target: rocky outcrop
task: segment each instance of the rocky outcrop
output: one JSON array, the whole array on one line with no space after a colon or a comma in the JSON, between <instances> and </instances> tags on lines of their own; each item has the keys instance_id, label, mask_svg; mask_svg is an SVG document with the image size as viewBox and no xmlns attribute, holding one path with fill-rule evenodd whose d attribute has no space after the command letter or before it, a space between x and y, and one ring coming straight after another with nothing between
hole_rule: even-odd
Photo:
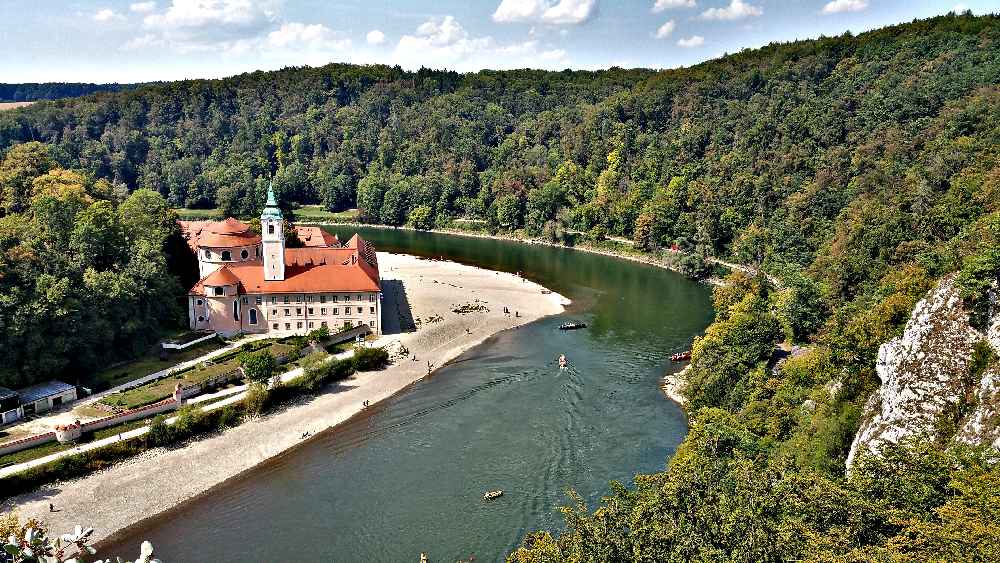
<instances>
[{"instance_id":1,"label":"rocky outcrop","mask_svg":"<svg viewBox=\"0 0 1000 563\"><path fill-rule=\"evenodd\" d=\"M996 349L1000 350L1000 319L993 317L986 333L972 327L952 275L943 279L915 307L902 335L882 345L880 349L876 369L882 385L866 404L860 428L854 440L846 463L849 470L860 451L878 452L885 443L895 443L912 436L925 435L936 439L945 438L967 443L989 443L1000 447L1000 374L995 366L986 371L979 380L970 381L970 370L974 347L980 341L987 340ZM938 436L942 431L941 419L963 410L958 408L961 400L970 411L959 422L954 436Z\"/></svg>"}]
</instances>

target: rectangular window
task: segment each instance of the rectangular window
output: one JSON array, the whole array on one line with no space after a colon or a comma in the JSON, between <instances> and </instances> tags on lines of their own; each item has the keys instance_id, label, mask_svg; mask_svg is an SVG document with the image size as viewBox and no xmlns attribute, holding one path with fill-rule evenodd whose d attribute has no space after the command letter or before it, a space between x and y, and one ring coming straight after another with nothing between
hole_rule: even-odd
<instances>
[{"instance_id":1,"label":"rectangular window","mask_svg":"<svg viewBox=\"0 0 1000 563\"><path fill-rule=\"evenodd\" d=\"M308 309L308 313L309 315L313 315L314 313L314 308L310 307Z\"/></svg>"},{"instance_id":2,"label":"rectangular window","mask_svg":"<svg viewBox=\"0 0 1000 563\"><path fill-rule=\"evenodd\" d=\"M248 304L248 298L244 296L242 299L243 304Z\"/></svg>"},{"instance_id":3,"label":"rectangular window","mask_svg":"<svg viewBox=\"0 0 1000 563\"><path fill-rule=\"evenodd\" d=\"M325 308L321 308L321 315L325 316L327 313L327 309Z\"/></svg>"},{"instance_id":4,"label":"rectangular window","mask_svg":"<svg viewBox=\"0 0 1000 563\"><path fill-rule=\"evenodd\" d=\"M279 328L279 324L274 322L272 326L273 330L278 330Z\"/></svg>"},{"instance_id":5,"label":"rectangular window","mask_svg":"<svg viewBox=\"0 0 1000 563\"><path fill-rule=\"evenodd\" d=\"M285 330L290 330L291 328L291 327L290 323L285 323Z\"/></svg>"},{"instance_id":6,"label":"rectangular window","mask_svg":"<svg viewBox=\"0 0 1000 563\"><path fill-rule=\"evenodd\" d=\"M338 315L339 313L339 308L332 308L332 315Z\"/></svg>"},{"instance_id":7,"label":"rectangular window","mask_svg":"<svg viewBox=\"0 0 1000 563\"><path fill-rule=\"evenodd\" d=\"M303 328L303 324L300 320L298 323L297 321L297 328L299 329Z\"/></svg>"},{"instance_id":8,"label":"rectangular window","mask_svg":"<svg viewBox=\"0 0 1000 563\"><path fill-rule=\"evenodd\" d=\"M240 319L239 310L239 302L238 300L234 300L233 305L233 313L234 319L238 320Z\"/></svg>"},{"instance_id":9,"label":"rectangular window","mask_svg":"<svg viewBox=\"0 0 1000 563\"><path fill-rule=\"evenodd\" d=\"M301 316L302 314L302 308L296 308L296 316Z\"/></svg>"},{"instance_id":10,"label":"rectangular window","mask_svg":"<svg viewBox=\"0 0 1000 563\"><path fill-rule=\"evenodd\" d=\"M203 305L203 300L201 299L197 299L196 302L197 305L199 306Z\"/></svg>"},{"instance_id":11,"label":"rectangular window","mask_svg":"<svg viewBox=\"0 0 1000 563\"><path fill-rule=\"evenodd\" d=\"M290 299L288 295L285 295L283 298L283 303L288 304L290 301Z\"/></svg>"},{"instance_id":12,"label":"rectangular window","mask_svg":"<svg viewBox=\"0 0 1000 563\"><path fill-rule=\"evenodd\" d=\"M289 316L291 315L290 310L289 308L285 308L284 311L285 316Z\"/></svg>"},{"instance_id":13,"label":"rectangular window","mask_svg":"<svg viewBox=\"0 0 1000 563\"><path fill-rule=\"evenodd\" d=\"M276 309L272 309L272 311L271 315L274 317L276 317L278 314L278 310Z\"/></svg>"},{"instance_id":14,"label":"rectangular window","mask_svg":"<svg viewBox=\"0 0 1000 563\"><path fill-rule=\"evenodd\" d=\"M356 297L356 300L359 302L363 300L363 299L362 295L358 294Z\"/></svg>"},{"instance_id":15,"label":"rectangular window","mask_svg":"<svg viewBox=\"0 0 1000 563\"><path fill-rule=\"evenodd\" d=\"M326 301L326 296L324 295L320 295L319 298L320 303L325 303Z\"/></svg>"},{"instance_id":16,"label":"rectangular window","mask_svg":"<svg viewBox=\"0 0 1000 563\"><path fill-rule=\"evenodd\" d=\"M255 309L249 309L249 324L254 325L256 325L258 321L257 316L257 310Z\"/></svg>"},{"instance_id":17,"label":"rectangular window","mask_svg":"<svg viewBox=\"0 0 1000 563\"><path fill-rule=\"evenodd\" d=\"M333 295L332 298L332 302L337 303L338 301L338 297L337 295Z\"/></svg>"},{"instance_id":18,"label":"rectangular window","mask_svg":"<svg viewBox=\"0 0 1000 563\"><path fill-rule=\"evenodd\" d=\"M262 297L258 296L255 298L255 302L257 305L261 305L263 300L262 301Z\"/></svg>"},{"instance_id":19,"label":"rectangular window","mask_svg":"<svg viewBox=\"0 0 1000 563\"><path fill-rule=\"evenodd\" d=\"M297 295L296 298L296 303L302 303L302 297L301 295Z\"/></svg>"},{"instance_id":20,"label":"rectangular window","mask_svg":"<svg viewBox=\"0 0 1000 563\"><path fill-rule=\"evenodd\" d=\"M276 304L277 302L277 298L274 296L272 296L271 299L271 304Z\"/></svg>"},{"instance_id":21,"label":"rectangular window","mask_svg":"<svg viewBox=\"0 0 1000 563\"><path fill-rule=\"evenodd\" d=\"M376 308L374 307L370 307L370 312L371 314L375 314L376 312Z\"/></svg>"},{"instance_id":22,"label":"rectangular window","mask_svg":"<svg viewBox=\"0 0 1000 563\"><path fill-rule=\"evenodd\" d=\"M328 326L327 321L321 321L321 325L322 327L326 327Z\"/></svg>"},{"instance_id":23,"label":"rectangular window","mask_svg":"<svg viewBox=\"0 0 1000 563\"><path fill-rule=\"evenodd\" d=\"M376 295L374 294L370 294L369 297L369 301L371 302L375 302L376 300Z\"/></svg>"},{"instance_id":24,"label":"rectangular window","mask_svg":"<svg viewBox=\"0 0 1000 563\"><path fill-rule=\"evenodd\" d=\"M357 307L357 312L358 314L362 314L363 312L363 308L361 307Z\"/></svg>"},{"instance_id":25,"label":"rectangular window","mask_svg":"<svg viewBox=\"0 0 1000 563\"><path fill-rule=\"evenodd\" d=\"M371 321L369 321L369 325L374 328L375 326L375 321L373 320Z\"/></svg>"},{"instance_id":26,"label":"rectangular window","mask_svg":"<svg viewBox=\"0 0 1000 563\"><path fill-rule=\"evenodd\" d=\"M314 328L314 324L311 320L308 324L308 326L310 329Z\"/></svg>"},{"instance_id":27,"label":"rectangular window","mask_svg":"<svg viewBox=\"0 0 1000 563\"><path fill-rule=\"evenodd\" d=\"M221 287L215 287L214 290L214 295L217 296L223 296L224 294L224 289Z\"/></svg>"}]
</instances>

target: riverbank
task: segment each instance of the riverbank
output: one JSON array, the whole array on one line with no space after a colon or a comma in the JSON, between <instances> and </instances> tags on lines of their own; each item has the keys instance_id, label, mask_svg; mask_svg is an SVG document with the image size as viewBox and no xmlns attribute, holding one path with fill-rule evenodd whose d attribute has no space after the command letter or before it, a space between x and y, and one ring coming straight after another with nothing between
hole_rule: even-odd
<instances>
[{"instance_id":1,"label":"riverbank","mask_svg":"<svg viewBox=\"0 0 1000 563\"><path fill-rule=\"evenodd\" d=\"M686 399L683 394L683 390L685 383L684 377L691 368L690 362L680 372L666 374L661 381L661 388L666 396L675 402L683 408L686 404Z\"/></svg>"},{"instance_id":2,"label":"riverbank","mask_svg":"<svg viewBox=\"0 0 1000 563\"><path fill-rule=\"evenodd\" d=\"M365 401L373 404L390 397L496 333L563 311L566 299L518 276L448 262L428 260L410 256L378 253L383 284L384 336L377 342L392 351L409 350L405 358L398 356L386 371L360 373L286 409L179 448L154 450L100 472L74 481L54 484L10 500L2 509L16 508L23 518L38 518L56 531L67 530L77 523L95 527L94 540L104 539L129 526L166 511L217 486L243 472L303 442L303 435L311 436L340 424L361 411ZM49 503L53 503L59 512L48 512ZM402 332L415 325L416 331Z\"/></svg>"},{"instance_id":3,"label":"riverbank","mask_svg":"<svg viewBox=\"0 0 1000 563\"><path fill-rule=\"evenodd\" d=\"M628 252L594 247L587 243L579 245L569 246L559 243L523 236L516 236L512 234L493 234L469 231L459 229L439 228L425 230L404 226L395 226L371 223L349 222L311 221L305 220L301 224L334 227L359 227L375 229L435 233L473 238L500 240L569 249L626 260L648 265L683 274L677 266L668 262L662 258L639 250ZM738 270L754 276L757 270L749 266L709 256L705 260L711 264L734 270ZM726 285L722 278L713 276L700 280L713 286ZM770 274L764 273L768 280L780 289L784 286L780 280ZM608 238L609 241L619 246L627 246L633 243L619 238ZM664 251L671 255L682 256L686 253L679 251Z\"/></svg>"}]
</instances>

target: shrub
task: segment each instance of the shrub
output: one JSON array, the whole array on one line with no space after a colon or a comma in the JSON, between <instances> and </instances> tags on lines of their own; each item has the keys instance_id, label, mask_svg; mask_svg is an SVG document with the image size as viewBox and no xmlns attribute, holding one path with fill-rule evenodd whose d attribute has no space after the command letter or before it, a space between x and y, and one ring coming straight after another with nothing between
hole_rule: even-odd
<instances>
[{"instance_id":1,"label":"shrub","mask_svg":"<svg viewBox=\"0 0 1000 563\"><path fill-rule=\"evenodd\" d=\"M357 347L353 357L353 366L356 371L371 371L383 369L389 362L389 354L385 349L379 348Z\"/></svg>"},{"instance_id":2,"label":"shrub","mask_svg":"<svg viewBox=\"0 0 1000 563\"><path fill-rule=\"evenodd\" d=\"M248 385L246 396L244 397L243 402L245 416L252 418L258 416L264 412L267 407L270 396L270 392L265 384L258 382L254 382Z\"/></svg>"}]
</instances>

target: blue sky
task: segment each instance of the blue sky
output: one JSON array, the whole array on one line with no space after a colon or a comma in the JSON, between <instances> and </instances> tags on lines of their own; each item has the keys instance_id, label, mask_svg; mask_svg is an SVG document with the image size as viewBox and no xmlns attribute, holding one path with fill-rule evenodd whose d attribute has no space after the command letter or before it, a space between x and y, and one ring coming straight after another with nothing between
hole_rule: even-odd
<instances>
[{"instance_id":1,"label":"blue sky","mask_svg":"<svg viewBox=\"0 0 1000 563\"><path fill-rule=\"evenodd\" d=\"M27 2L0 0L0 82L55 81L122 82L225 76L251 70L338 62L399 64L406 68L430 67L472 71L484 68L605 68L609 66L668 68L689 65L748 47L758 47L768 43L865 30L967 8L978 14L999 10L996 0L438 0L92 0Z\"/></svg>"}]
</instances>

